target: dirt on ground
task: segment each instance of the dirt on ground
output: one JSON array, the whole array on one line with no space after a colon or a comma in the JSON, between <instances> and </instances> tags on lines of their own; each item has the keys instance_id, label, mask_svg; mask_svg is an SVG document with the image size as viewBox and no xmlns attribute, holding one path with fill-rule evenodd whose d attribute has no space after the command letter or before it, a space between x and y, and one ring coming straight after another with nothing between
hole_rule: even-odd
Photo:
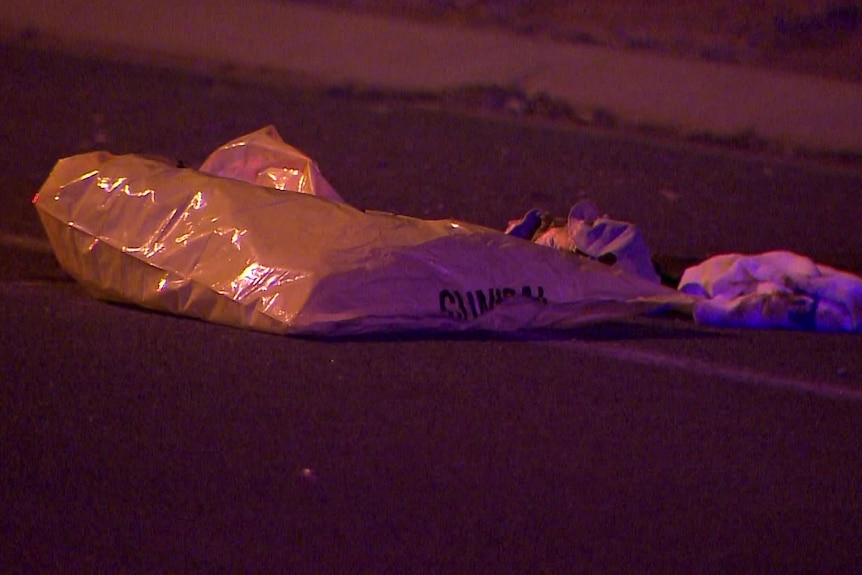
<instances>
[{"instance_id":1,"label":"dirt on ground","mask_svg":"<svg viewBox=\"0 0 862 575\"><path fill-rule=\"evenodd\" d=\"M522 34L546 36L566 42L585 43L625 49L648 50L675 56L702 59L820 76L854 82L862 82L862 1L794 0L688 0L653 4L638 0L576 0L572 1L546 0L302 0L308 3L335 8L451 25L502 29Z\"/></svg>"}]
</instances>

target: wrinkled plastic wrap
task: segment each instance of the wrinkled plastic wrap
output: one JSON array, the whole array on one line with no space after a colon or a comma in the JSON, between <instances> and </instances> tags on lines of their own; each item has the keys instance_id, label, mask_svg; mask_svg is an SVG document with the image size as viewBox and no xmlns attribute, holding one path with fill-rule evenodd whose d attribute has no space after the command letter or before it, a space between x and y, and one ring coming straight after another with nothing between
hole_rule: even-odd
<instances>
[{"instance_id":1,"label":"wrinkled plastic wrap","mask_svg":"<svg viewBox=\"0 0 862 575\"><path fill-rule=\"evenodd\" d=\"M230 325L278 333L326 335L416 330L443 331L563 328L601 319L632 315L668 306L690 309L693 297L575 255L549 249L491 229L451 220L429 221L385 213L363 212L343 202L308 157L283 143L274 129L268 128L230 142L212 154L199 170L177 167L168 162L135 155L115 156L103 151L60 159L33 201L61 266L96 297Z\"/></svg>"},{"instance_id":2,"label":"wrinkled plastic wrap","mask_svg":"<svg viewBox=\"0 0 862 575\"><path fill-rule=\"evenodd\" d=\"M273 126L270 126L228 142L213 152L200 167L201 172L280 190L304 193L337 202L344 201L324 177L313 160L300 151L284 142Z\"/></svg>"}]
</instances>

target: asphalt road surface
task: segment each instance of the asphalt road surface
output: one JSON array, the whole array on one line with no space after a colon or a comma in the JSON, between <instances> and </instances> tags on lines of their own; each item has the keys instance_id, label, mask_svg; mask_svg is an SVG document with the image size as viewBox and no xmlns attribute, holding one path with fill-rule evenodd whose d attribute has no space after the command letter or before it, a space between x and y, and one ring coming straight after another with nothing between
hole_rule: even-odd
<instances>
[{"instance_id":1,"label":"asphalt road surface","mask_svg":"<svg viewBox=\"0 0 862 575\"><path fill-rule=\"evenodd\" d=\"M29 201L57 158L92 149L152 153L198 164L216 145L272 122L288 141L310 154L343 197L356 206L430 218L450 216L499 228L534 205L561 212L585 196L616 217L637 222L656 253L695 259L723 251L796 250L823 262L862 272L862 174L858 171L539 123L414 108L391 102L359 102L312 89L269 86L6 47L0 48L0 334L2 377L0 388L0 561L4 572L282 571L287 572L852 572L862 563L862 340L859 336L701 328L683 318L645 318L532 337L404 337L321 341L266 335L99 302L88 297L56 267Z\"/></svg>"}]
</instances>

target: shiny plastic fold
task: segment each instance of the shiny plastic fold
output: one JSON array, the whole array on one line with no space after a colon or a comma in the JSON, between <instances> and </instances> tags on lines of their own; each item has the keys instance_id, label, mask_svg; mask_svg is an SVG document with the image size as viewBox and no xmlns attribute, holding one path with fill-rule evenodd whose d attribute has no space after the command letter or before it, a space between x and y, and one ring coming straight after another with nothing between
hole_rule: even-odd
<instances>
[{"instance_id":1,"label":"shiny plastic fold","mask_svg":"<svg viewBox=\"0 0 862 575\"><path fill-rule=\"evenodd\" d=\"M309 158L283 143L270 127L238 139L217 150L198 171L137 155L115 156L102 151L60 159L33 201L61 266L96 297L229 325L277 333L335 335L414 330L443 331L565 328L592 321L641 313L669 305L689 309L694 298L655 283L577 256L550 249L483 227L451 220L430 221L385 213L363 212L343 202Z\"/></svg>"}]
</instances>

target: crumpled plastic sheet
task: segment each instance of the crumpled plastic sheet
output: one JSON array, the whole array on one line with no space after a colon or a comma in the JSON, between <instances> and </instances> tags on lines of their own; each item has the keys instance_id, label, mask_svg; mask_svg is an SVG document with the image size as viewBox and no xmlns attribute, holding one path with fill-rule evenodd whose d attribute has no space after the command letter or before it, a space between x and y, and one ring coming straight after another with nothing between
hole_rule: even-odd
<instances>
[{"instance_id":1,"label":"crumpled plastic sheet","mask_svg":"<svg viewBox=\"0 0 862 575\"><path fill-rule=\"evenodd\" d=\"M716 256L686 270L681 278L679 290L700 297L694 308L694 318L698 323L717 326L778 328L841 332L862 331L862 278L813 261L807 257L786 251L774 251L755 255L729 254Z\"/></svg>"},{"instance_id":2,"label":"crumpled plastic sheet","mask_svg":"<svg viewBox=\"0 0 862 575\"><path fill-rule=\"evenodd\" d=\"M316 163L309 157L297 149L285 143L274 126L267 126L257 131L237 138L225 144L213 152L199 168L201 172L271 188L308 194L343 204L343 199L322 175Z\"/></svg>"},{"instance_id":3,"label":"crumpled plastic sheet","mask_svg":"<svg viewBox=\"0 0 862 575\"><path fill-rule=\"evenodd\" d=\"M590 322L670 308L689 312L698 297L682 293L631 273L473 224L450 220L429 221L386 213L364 212L344 203L308 157L284 143L271 126L239 138L217 149L198 171L147 157L96 152L59 160L33 201L60 265L94 296L229 325L277 333L312 335L338 335L404 331L518 330L544 328L568 328Z\"/></svg>"}]
</instances>

